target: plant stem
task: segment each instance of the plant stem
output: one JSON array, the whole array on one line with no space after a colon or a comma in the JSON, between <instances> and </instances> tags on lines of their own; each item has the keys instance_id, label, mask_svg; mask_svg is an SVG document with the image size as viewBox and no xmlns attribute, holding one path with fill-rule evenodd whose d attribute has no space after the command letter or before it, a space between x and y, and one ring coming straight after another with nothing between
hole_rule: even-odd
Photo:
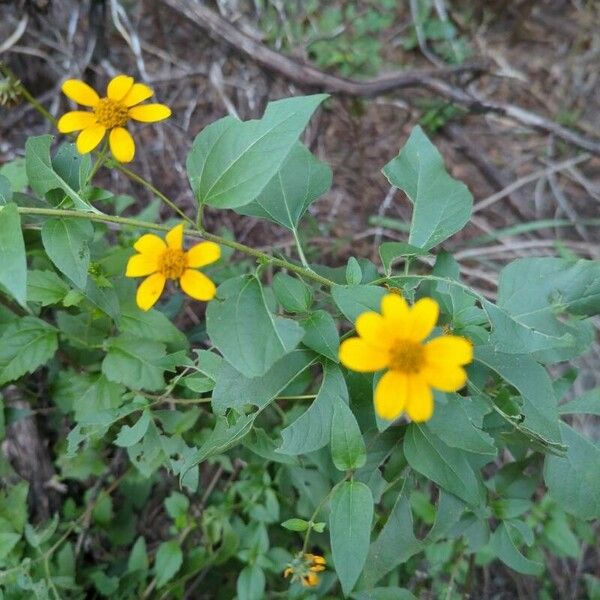
<instances>
[{"instance_id":1,"label":"plant stem","mask_svg":"<svg viewBox=\"0 0 600 600\"><path fill-rule=\"evenodd\" d=\"M248 246L207 232L200 231L193 226L184 231L187 236L196 239L205 239L233 249L253 257L259 261L270 264L276 267L292 271L315 282L328 287L335 286L334 282L317 274L313 271L282 259L277 258ZM37 215L49 217L78 218L92 221L108 223L123 227L131 227L165 232L170 230L169 226L123 217L64 209L22 207L18 207L18 212L22 214Z\"/></svg>"},{"instance_id":2,"label":"plant stem","mask_svg":"<svg viewBox=\"0 0 600 600\"><path fill-rule=\"evenodd\" d=\"M292 231L299 258L303 266L307 269L312 270L309 265L304 254L301 242L299 238L298 233L296 227Z\"/></svg>"}]
</instances>

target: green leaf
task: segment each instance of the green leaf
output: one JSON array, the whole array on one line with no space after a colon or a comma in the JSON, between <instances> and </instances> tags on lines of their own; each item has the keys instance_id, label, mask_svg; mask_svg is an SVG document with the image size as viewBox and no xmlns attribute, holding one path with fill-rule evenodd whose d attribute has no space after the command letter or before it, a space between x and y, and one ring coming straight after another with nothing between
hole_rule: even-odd
<instances>
[{"instance_id":1,"label":"green leaf","mask_svg":"<svg viewBox=\"0 0 600 600\"><path fill-rule=\"evenodd\" d=\"M365 484L355 481L347 481L340 484L336 489L331 499L331 510L329 519L330 527L330 539L334 565L343 590L344 595L348 595L352 590L364 567L369 549L371 527L373 516L373 498L370 490Z\"/></svg>"},{"instance_id":2,"label":"green leaf","mask_svg":"<svg viewBox=\"0 0 600 600\"><path fill-rule=\"evenodd\" d=\"M102 363L102 371L109 380L123 384L133 389L145 389L151 391L161 390L164 386L164 373L167 368L165 364L166 349L164 344L145 339L140 339L127 335L123 335L109 340L107 353Z\"/></svg>"},{"instance_id":3,"label":"green leaf","mask_svg":"<svg viewBox=\"0 0 600 600\"><path fill-rule=\"evenodd\" d=\"M382 298L387 294L386 288L370 285L349 285L343 286L337 285L332 288L331 294L334 300L339 309L349 321L354 322L359 315L367 311L375 311L379 312Z\"/></svg>"},{"instance_id":4,"label":"green leaf","mask_svg":"<svg viewBox=\"0 0 600 600\"><path fill-rule=\"evenodd\" d=\"M50 157L50 149L53 139L52 135L42 135L29 138L26 142L26 170L29 183L34 192L42 197L51 190L58 189L62 190L71 201L77 210L99 213L95 208L85 201L79 192L81 188L75 189L62 177L55 170Z\"/></svg>"},{"instance_id":5,"label":"green leaf","mask_svg":"<svg viewBox=\"0 0 600 600\"><path fill-rule=\"evenodd\" d=\"M293 350L303 337L304 332L300 325L294 321L275 315L270 311L260 282L255 276L249 275L228 280L218 288L217 298L208 305L206 316L208 334L212 342L234 368L247 377L256 377L265 374L275 362Z\"/></svg>"},{"instance_id":6,"label":"green leaf","mask_svg":"<svg viewBox=\"0 0 600 600\"><path fill-rule=\"evenodd\" d=\"M74 143L62 143L52 159L52 166L56 173L74 190L82 190L85 188L88 176L91 171L92 163L91 155L87 154L83 155L79 153Z\"/></svg>"},{"instance_id":7,"label":"green leaf","mask_svg":"<svg viewBox=\"0 0 600 600\"><path fill-rule=\"evenodd\" d=\"M133 426L123 425L114 441L114 444L120 447L129 447L134 445L142 439L147 430L151 420L150 411L144 410L137 422Z\"/></svg>"},{"instance_id":8,"label":"green leaf","mask_svg":"<svg viewBox=\"0 0 600 600\"><path fill-rule=\"evenodd\" d=\"M489 367L519 391L523 400L522 413L525 418L522 425L548 442L555 444L561 444L557 404L551 380L546 370L529 355L516 355L501 353L489 346L480 346L475 349L475 360Z\"/></svg>"},{"instance_id":9,"label":"green leaf","mask_svg":"<svg viewBox=\"0 0 600 600\"><path fill-rule=\"evenodd\" d=\"M258 197L281 167L316 108L328 95L321 94L310 96L289 98L269 103L262 119L243 122L231 117L226 117L205 128L196 138L187 160L187 170L191 186L199 203L222 208L231 208L245 205Z\"/></svg>"},{"instance_id":10,"label":"green leaf","mask_svg":"<svg viewBox=\"0 0 600 600\"><path fill-rule=\"evenodd\" d=\"M422 425L413 423L408 426L404 442L404 453L411 468L432 480L445 490L454 494L469 504L474 505L480 505L482 498L478 478L466 457L464 451L449 447Z\"/></svg>"},{"instance_id":11,"label":"green leaf","mask_svg":"<svg viewBox=\"0 0 600 600\"><path fill-rule=\"evenodd\" d=\"M0 532L0 560L4 559L11 551L16 545L21 538L21 534L17 533L9 532Z\"/></svg>"},{"instance_id":12,"label":"green leaf","mask_svg":"<svg viewBox=\"0 0 600 600\"><path fill-rule=\"evenodd\" d=\"M257 565L247 565L240 573L237 580L237 600L263 600L264 596L266 581L265 575L263 569Z\"/></svg>"},{"instance_id":13,"label":"green leaf","mask_svg":"<svg viewBox=\"0 0 600 600\"><path fill-rule=\"evenodd\" d=\"M0 206L0 255L2 262L0 268L0 282L21 305L25 306L27 295L27 264L20 218L16 204L10 203L4 206Z\"/></svg>"},{"instance_id":14,"label":"green leaf","mask_svg":"<svg viewBox=\"0 0 600 600\"><path fill-rule=\"evenodd\" d=\"M437 402L433 416L424 426L448 446L461 449L470 452L493 456L497 455L497 449L491 436L483 430L483 415L490 410L481 403L477 403L467 398L454 394L447 394L448 403L444 404Z\"/></svg>"},{"instance_id":15,"label":"green leaf","mask_svg":"<svg viewBox=\"0 0 600 600\"><path fill-rule=\"evenodd\" d=\"M13 192L22 192L28 183L25 163L26 163L25 159L20 157L0 166L0 175L7 179Z\"/></svg>"},{"instance_id":16,"label":"green leaf","mask_svg":"<svg viewBox=\"0 0 600 600\"><path fill-rule=\"evenodd\" d=\"M306 531L309 527L309 522L303 519L296 518L292 518L285 521L280 525L290 531L302 532Z\"/></svg>"},{"instance_id":17,"label":"green leaf","mask_svg":"<svg viewBox=\"0 0 600 600\"><path fill-rule=\"evenodd\" d=\"M175 520L186 515L189 508L189 499L183 494L173 491L165 501L165 507L170 517Z\"/></svg>"},{"instance_id":18,"label":"green leaf","mask_svg":"<svg viewBox=\"0 0 600 600\"><path fill-rule=\"evenodd\" d=\"M296 350L284 357L274 364L268 372L260 377L248 378L242 375L228 363L224 361L217 376L215 388L212 397L212 409L217 414L224 414L228 408L232 408L239 412L243 412L244 406L253 405L262 410L280 394L298 375L304 371L314 362L315 358L310 352L303 350Z\"/></svg>"},{"instance_id":19,"label":"green leaf","mask_svg":"<svg viewBox=\"0 0 600 600\"><path fill-rule=\"evenodd\" d=\"M576 261L556 258L545 257L516 260L501 270L498 287L498 309L508 314L512 320L520 325L519 332L513 331L514 327L507 327L503 320L498 320L490 341L498 351L514 353L528 353L576 345L579 330L574 323L559 319L560 315L566 313L583 317L593 316L600 313L600 265L598 261L580 260ZM549 357L554 362L570 357L570 355Z\"/></svg>"},{"instance_id":20,"label":"green leaf","mask_svg":"<svg viewBox=\"0 0 600 600\"><path fill-rule=\"evenodd\" d=\"M56 329L37 318L26 316L6 328L0 340L0 386L19 378L27 373L31 373L51 359L58 348L58 338Z\"/></svg>"},{"instance_id":21,"label":"green leaf","mask_svg":"<svg viewBox=\"0 0 600 600\"><path fill-rule=\"evenodd\" d=\"M569 402L562 404L558 408L560 414L592 414L600 416L600 388L596 388L589 391Z\"/></svg>"},{"instance_id":22,"label":"green leaf","mask_svg":"<svg viewBox=\"0 0 600 600\"><path fill-rule=\"evenodd\" d=\"M518 549L516 541L519 536L517 531L508 521L502 521L492 536L490 542L490 546L498 558L508 566L518 572L527 575L539 576L544 570L544 565L526 558Z\"/></svg>"},{"instance_id":23,"label":"green leaf","mask_svg":"<svg viewBox=\"0 0 600 600\"><path fill-rule=\"evenodd\" d=\"M0 205L4 205L9 203L12 201L13 195L10 182L4 175L0 175Z\"/></svg>"},{"instance_id":24,"label":"green leaf","mask_svg":"<svg viewBox=\"0 0 600 600\"><path fill-rule=\"evenodd\" d=\"M348 404L348 392L344 378L339 367L331 363L325 363L324 374L322 385L316 398L308 409L290 425L281 431L282 445L277 451L289 455L306 454L317 450L327 445L331 439L332 420L335 408L338 403Z\"/></svg>"},{"instance_id":25,"label":"green leaf","mask_svg":"<svg viewBox=\"0 0 600 600\"><path fill-rule=\"evenodd\" d=\"M404 588L394 587L388 587L375 588L367 591L354 592L351 597L355 600L417 600L417 598L408 590Z\"/></svg>"},{"instance_id":26,"label":"green leaf","mask_svg":"<svg viewBox=\"0 0 600 600\"><path fill-rule=\"evenodd\" d=\"M427 255L427 252L420 248L404 242L383 242L379 248L379 254L385 271L388 276L391 274L392 266L396 259L401 258L406 259L407 257L422 256Z\"/></svg>"},{"instance_id":27,"label":"green leaf","mask_svg":"<svg viewBox=\"0 0 600 600\"><path fill-rule=\"evenodd\" d=\"M561 431L563 439L568 446L565 456L548 455L545 459L544 474L544 479L550 495L562 509L580 519L589 520L600 518L600 471L598 467L600 463L600 448L565 423L561 423Z\"/></svg>"},{"instance_id":28,"label":"green leaf","mask_svg":"<svg viewBox=\"0 0 600 600\"><path fill-rule=\"evenodd\" d=\"M94 234L94 229L91 222L81 219L51 219L46 221L42 228L42 240L46 253L58 269L73 281L78 288L85 288L87 280L90 261L90 251L89 246Z\"/></svg>"},{"instance_id":29,"label":"green leaf","mask_svg":"<svg viewBox=\"0 0 600 600\"><path fill-rule=\"evenodd\" d=\"M183 556L181 548L179 544L176 540L172 540L161 543L157 550L154 570L157 582L157 588L159 589L172 579L181 567L183 560Z\"/></svg>"},{"instance_id":30,"label":"green leaf","mask_svg":"<svg viewBox=\"0 0 600 600\"><path fill-rule=\"evenodd\" d=\"M334 407L333 418L331 422L331 449L332 459L334 464L338 470L342 471L358 469L364 465L366 461L366 447L360 429L352 411L346 402L337 397Z\"/></svg>"},{"instance_id":31,"label":"green leaf","mask_svg":"<svg viewBox=\"0 0 600 600\"><path fill-rule=\"evenodd\" d=\"M0 489L0 518L9 523L12 529L18 533L22 533L27 522L28 509L27 502L29 487L28 483L21 481L5 489Z\"/></svg>"},{"instance_id":32,"label":"green leaf","mask_svg":"<svg viewBox=\"0 0 600 600\"><path fill-rule=\"evenodd\" d=\"M286 311L296 313L303 313L308 311L313 299L312 291L304 282L297 278L286 274L282 272L278 272L273 279L272 287L278 301Z\"/></svg>"},{"instance_id":33,"label":"green leaf","mask_svg":"<svg viewBox=\"0 0 600 600\"><path fill-rule=\"evenodd\" d=\"M351 256L348 261L346 268L346 281L348 285L357 285L361 283L363 276L361 267L359 263L356 258Z\"/></svg>"},{"instance_id":34,"label":"green leaf","mask_svg":"<svg viewBox=\"0 0 600 600\"><path fill-rule=\"evenodd\" d=\"M442 156L420 128L416 125L404 147L397 156L384 167L383 172L392 185L405 191L414 206L408 244L427 250L437 245L464 227L471 215L473 198L467 187L461 182L451 177L445 170Z\"/></svg>"},{"instance_id":35,"label":"green leaf","mask_svg":"<svg viewBox=\"0 0 600 600\"><path fill-rule=\"evenodd\" d=\"M41 304L42 306L46 306L54 304L59 304L70 290L69 286L54 272L49 270L33 270L28 272L27 293L28 301Z\"/></svg>"},{"instance_id":36,"label":"green leaf","mask_svg":"<svg viewBox=\"0 0 600 600\"><path fill-rule=\"evenodd\" d=\"M137 538L137 539L132 548L128 559L127 568L127 572L130 573L137 571L147 572L149 564L148 558L145 538L141 536Z\"/></svg>"},{"instance_id":37,"label":"green leaf","mask_svg":"<svg viewBox=\"0 0 600 600\"><path fill-rule=\"evenodd\" d=\"M312 202L327 191L331 185L332 177L331 168L320 161L305 147L298 142L291 150L280 168L257 197L251 202L235 210L240 214L268 219L292 231L296 229L300 220Z\"/></svg>"},{"instance_id":38,"label":"green leaf","mask_svg":"<svg viewBox=\"0 0 600 600\"><path fill-rule=\"evenodd\" d=\"M309 348L314 351L337 363L339 362L338 351L339 353L339 336L336 323L328 312L319 309L313 312L305 319L300 322L305 331L302 343Z\"/></svg>"}]
</instances>

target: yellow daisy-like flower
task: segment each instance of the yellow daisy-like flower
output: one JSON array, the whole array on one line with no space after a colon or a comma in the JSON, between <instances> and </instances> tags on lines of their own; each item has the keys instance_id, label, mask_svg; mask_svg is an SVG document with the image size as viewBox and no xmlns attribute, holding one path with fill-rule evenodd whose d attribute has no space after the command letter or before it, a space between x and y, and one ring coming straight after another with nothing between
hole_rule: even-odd
<instances>
[{"instance_id":1,"label":"yellow daisy-like flower","mask_svg":"<svg viewBox=\"0 0 600 600\"><path fill-rule=\"evenodd\" d=\"M136 83L132 76L118 75L109 82L106 91L106 97L101 98L96 91L83 81L72 79L65 81L62 86L63 93L78 104L91 108L91 111L72 111L63 115L58 122L58 130L62 133L70 133L80 131L76 141L76 146L81 155L90 152L96 148L108 130L110 149L115 159L121 162L130 162L135 156L135 142L125 126L130 119L146 123L156 122L168 118L171 114L170 108L165 105L156 103L139 105L153 95L152 89L141 83Z\"/></svg>"},{"instance_id":2,"label":"yellow daisy-like flower","mask_svg":"<svg viewBox=\"0 0 600 600\"><path fill-rule=\"evenodd\" d=\"M308 553L299 553L283 572L284 577L292 576L292 582L299 581L306 587L316 587L320 582L320 578L318 574L326 569L327 560L322 556Z\"/></svg>"},{"instance_id":3,"label":"yellow daisy-like flower","mask_svg":"<svg viewBox=\"0 0 600 600\"><path fill-rule=\"evenodd\" d=\"M473 360L472 342L462 337L451 335L443 335L424 344L436 324L439 314L439 305L432 298L423 298L410 307L400 294L388 294L381 301L381 314L372 311L361 313L354 324L359 337L348 338L340 344L339 357L343 365L352 370L362 372L373 372L388 369L378 382L374 399L375 409L380 418L393 421L405 411L414 422L422 422L430 419L433 413L433 397L432 388L446 392L454 392L465 386L467 375L464 366Z\"/></svg>"},{"instance_id":4,"label":"yellow daisy-like flower","mask_svg":"<svg viewBox=\"0 0 600 600\"><path fill-rule=\"evenodd\" d=\"M184 224L178 224L165 235L166 242L155 234L144 234L133 246L139 252L128 260L126 277L147 277L137 289L136 302L140 309L147 311L156 303L164 288L167 279L178 280L182 290L192 298L202 301L211 301L217 292L214 283L204 274L196 270L217 261L221 254L219 245L211 241L200 242L187 251L183 250L183 240Z\"/></svg>"}]
</instances>

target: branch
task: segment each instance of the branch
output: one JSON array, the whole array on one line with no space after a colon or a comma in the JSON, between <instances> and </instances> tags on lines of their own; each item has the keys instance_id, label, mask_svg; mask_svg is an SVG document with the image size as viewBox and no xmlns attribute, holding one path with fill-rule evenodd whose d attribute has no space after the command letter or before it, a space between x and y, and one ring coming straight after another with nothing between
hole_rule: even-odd
<instances>
[{"instance_id":1,"label":"branch","mask_svg":"<svg viewBox=\"0 0 600 600\"><path fill-rule=\"evenodd\" d=\"M361 81L331 75L312 66L287 57L271 49L238 29L219 15L197 0L162 0L163 3L204 31L217 42L225 42L264 67L279 74L300 85L319 88L324 91L350 96L373 97L396 89L421 87L477 113L495 113L532 128L554 136L600 156L600 141L588 138L539 115L515 105L485 100L445 82L443 78L466 72L476 75L483 73L485 69L480 65L466 65L439 69L409 70L369 80Z\"/></svg>"}]
</instances>

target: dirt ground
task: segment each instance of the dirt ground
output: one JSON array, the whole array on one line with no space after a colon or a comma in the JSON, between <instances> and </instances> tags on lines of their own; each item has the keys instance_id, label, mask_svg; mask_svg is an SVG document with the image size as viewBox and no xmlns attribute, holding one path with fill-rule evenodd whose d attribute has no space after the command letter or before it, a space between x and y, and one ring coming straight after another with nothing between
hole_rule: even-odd
<instances>
[{"instance_id":1,"label":"dirt ground","mask_svg":"<svg viewBox=\"0 0 600 600\"><path fill-rule=\"evenodd\" d=\"M263 67L223 41L218 42L160 1L74 0L0 0L0 57L54 117L69 108L59 86L68 77L80 78L101 89L112 76L124 71L153 86L158 100L172 106L174 117L160 126L147 126L135 132L139 150L133 167L192 215L195 202L185 174L185 159L195 135L211 122L231 112L244 119L260 116L268 100L313 92ZM498 114L457 109L454 116L429 133L442 153L450 172L469 186L476 200L474 218L461 234L444 244L459 259L466 280L493 298L499 270L506 262L520 256L561 255L600 259L600 156ZM600 2L577 0L498 0L475 2L447 1L448 17L473 50L469 60L485 63L485 73L468 83L463 76L453 82L487 99L520 107L568 127L590 139L600 142ZM397 154L415 123L448 109L447 100L419 87L392 91L370 99L335 96L309 126L305 141L334 170L333 188L313 206L302 232L314 257L329 265L342 265L350 254L375 258L380 241L406 239L401 227L410 220L410 204L401 192L392 193L379 169ZM0 164L23 155L26 136L54 131L26 102L0 108ZM405 69L432 67L422 48L405 50L398 41L412 20L407 2L398 2L392 25L379 32L384 40L380 75ZM274 226L228 212L208 212L208 229L228 228L243 243L287 252L293 243L288 233ZM221 0L210 5L237 28L261 40L259 1ZM597 344L577 365L581 370L576 386L578 392L600 385L600 353ZM112 191L132 194L141 206L151 199L147 192L117 174L104 182ZM501 573L507 585L524 597L535 597L527 578ZM569 589L572 571L582 566L564 563L552 570L559 589ZM308 48L301 41L285 52L298 60L308 60ZM528 223L531 230L512 235L504 229ZM598 430L593 421L581 421L582 428ZM285 2L272 2L282 7L281 19L286 20ZM370 2L354 2L360 8Z\"/></svg>"}]
</instances>

